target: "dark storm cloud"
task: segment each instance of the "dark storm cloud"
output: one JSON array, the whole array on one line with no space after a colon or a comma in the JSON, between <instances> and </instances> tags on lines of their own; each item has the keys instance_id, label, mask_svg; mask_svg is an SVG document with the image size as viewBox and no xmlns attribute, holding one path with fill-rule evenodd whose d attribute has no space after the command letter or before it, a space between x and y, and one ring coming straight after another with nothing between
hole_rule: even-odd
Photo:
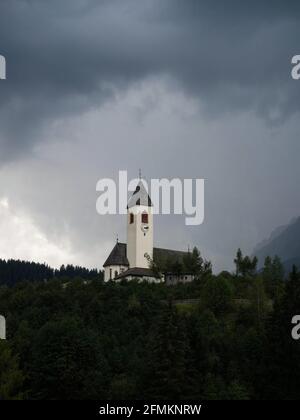
<instances>
[{"instance_id":1,"label":"dark storm cloud","mask_svg":"<svg viewBox=\"0 0 300 420\"><path fill-rule=\"evenodd\" d=\"M272 122L280 122L299 109L300 98L298 85L290 77L291 57L299 52L300 18L300 2L269 1L264 2L173 0L166 1L116 0L105 1L81 0L48 1L44 0L2 0L0 20L0 53L6 55L8 79L0 84L0 139L1 151L0 160L7 160L31 150L31 146L42 137L41 130L54 119L85 110L101 103L118 89L122 89L148 76L169 75L178 87L197 97L209 114L228 112L238 109L250 109Z\"/></svg>"}]
</instances>

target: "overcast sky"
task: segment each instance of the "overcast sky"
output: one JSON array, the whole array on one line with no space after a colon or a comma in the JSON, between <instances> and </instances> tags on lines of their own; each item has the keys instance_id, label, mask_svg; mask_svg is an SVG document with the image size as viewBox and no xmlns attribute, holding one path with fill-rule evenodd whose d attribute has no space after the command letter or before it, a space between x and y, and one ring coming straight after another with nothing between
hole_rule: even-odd
<instances>
[{"instance_id":1,"label":"overcast sky","mask_svg":"<svg viewBox=\"0 0 300 420\"><path fill-rule=\"evenodd\" d=\"M118 235L121 241L126 241L126 221L124 216L99 216L96 212L96 184L99 178L117 178L119 170L128 170L129 177L136 177L140 167L146 178L205 178L205 221L200 227L186 227L182 217L155 216L155 245L179 249L197 245L205 257L211 259L215 270L231 269L233 257L238 246L248 253L277 226L287 223L300 214L299 178L300 81L291 79L291 57L300 53L300 1L267 1L127 0L1 0L0 27L0 53L7 59L7 81L0 80L0 258L19 258L46 262L54 266L71 263L100 268Z\"/></svg>"}]
</instances>

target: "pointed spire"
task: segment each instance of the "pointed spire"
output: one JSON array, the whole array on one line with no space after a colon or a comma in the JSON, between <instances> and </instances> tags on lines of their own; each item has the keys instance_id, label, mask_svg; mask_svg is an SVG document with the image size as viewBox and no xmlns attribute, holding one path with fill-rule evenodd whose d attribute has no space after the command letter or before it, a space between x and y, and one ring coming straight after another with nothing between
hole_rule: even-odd
<instances>
[{"instance_id":1,"label":"pointed spire","mask_svg":"<svg viewBox=\"0 0 300 420\"><path fill-rule=\"evenodd\" d=\"M140 179L136 188L134 192L128 202L127 208L131 208L132 207L141 205L143 206L152 207L153 205L146 189L146 187L142 179Z\"/></svg>"},{"instance_id":2,"label":"pointed spire","mask_svg":"<svg viewBox=\"0 0 300 420\"><path fill-rule=\"evenodd\" d=\"M139 180L143 179L142 178L142 172L140 167L139 169Z\"/></svg>"}]
</instances>

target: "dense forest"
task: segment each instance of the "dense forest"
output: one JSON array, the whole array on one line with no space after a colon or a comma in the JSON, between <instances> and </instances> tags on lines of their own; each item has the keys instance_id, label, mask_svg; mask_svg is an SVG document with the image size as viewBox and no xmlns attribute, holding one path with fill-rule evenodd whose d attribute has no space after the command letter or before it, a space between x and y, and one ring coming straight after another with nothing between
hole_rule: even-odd
<instances>
[{"instance_id":1,"label":"dense forest","mask_svg":"<svg viewBox=\"0 0 300 420\"><path fill-rule=\"evenodd\" d=\"M79 277L86 280L90 280L98 278L102 279L104 274L96 269L89 270L89 269L83 267L70 265L62 266L58 269L54 269L45 264L16 260L6 260L0 259L0 285L7 285L12 286L19 282L29 281L32 282L36 282L47 281L56 278L64 280L68 279L70 280Z\"/></svg>"},{"instance_id":2,"label":"dense forest","mask_svg":"<svg viewBox=\"0 0 300 420\"><path fill-rule=\"evenodd\" d=\"M291 339L292 317L300 312L300 275L295 267L285 280L280 258L266 258L263 271L256 273L256 259L244 256L239 249L235 259L236 272L223 272L216 276L206 269L200 256L194 261L197 279L191 283L172 286L134 282L105 283L99 278L87 281L78 277L72 281L56 276L46 282L21 281L12 287L0 286L0 313L7 317L8 340L0 342L0 398L9 399L220 399L300 399L300 340Z\"/></svg>"}]
</instances>

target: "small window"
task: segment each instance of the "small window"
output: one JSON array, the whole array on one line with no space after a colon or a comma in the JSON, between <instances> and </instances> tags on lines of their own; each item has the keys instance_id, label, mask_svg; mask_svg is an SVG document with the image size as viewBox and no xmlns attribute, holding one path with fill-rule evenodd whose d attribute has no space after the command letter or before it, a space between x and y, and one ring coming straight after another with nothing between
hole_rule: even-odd
<instances>
[{"instance_id":1,"label":"small window","mask_svg":"<svg viewBox=\"0 0 300 420\"><path fill-rule=\"evenodd\" d=\"M130 224L133 224L134 222L134 214L130 213Z\"/></svg>"},{"instance_id":2,"label":"small window","mask_svg":"<svg viewBox=\"0 0 300 420\"><path fill-rule=\"evenodd\" d=\"M142 223L147 224L148 224L148 213L142 213Z\"/></svg>"},{"instance_id":3,"label":"small window","mask_svg":"<svg viewBox=\"0 0 300 420\"><path fill-rule=\"evenodd\" d=\"M115 274L114 278L115 276L115 279L118 275L118 271L115 271L114 275Z\"/></svg>"},{"instance_id":4,"label":"small window","mask_svg":"<svg viewBox=\"0 0 300 420\"><path fill-rule=\"evenodd\" d=\"M112 269L109 270L110 274L110 281L112 278Z\"/></svg>"}]
</instances>

